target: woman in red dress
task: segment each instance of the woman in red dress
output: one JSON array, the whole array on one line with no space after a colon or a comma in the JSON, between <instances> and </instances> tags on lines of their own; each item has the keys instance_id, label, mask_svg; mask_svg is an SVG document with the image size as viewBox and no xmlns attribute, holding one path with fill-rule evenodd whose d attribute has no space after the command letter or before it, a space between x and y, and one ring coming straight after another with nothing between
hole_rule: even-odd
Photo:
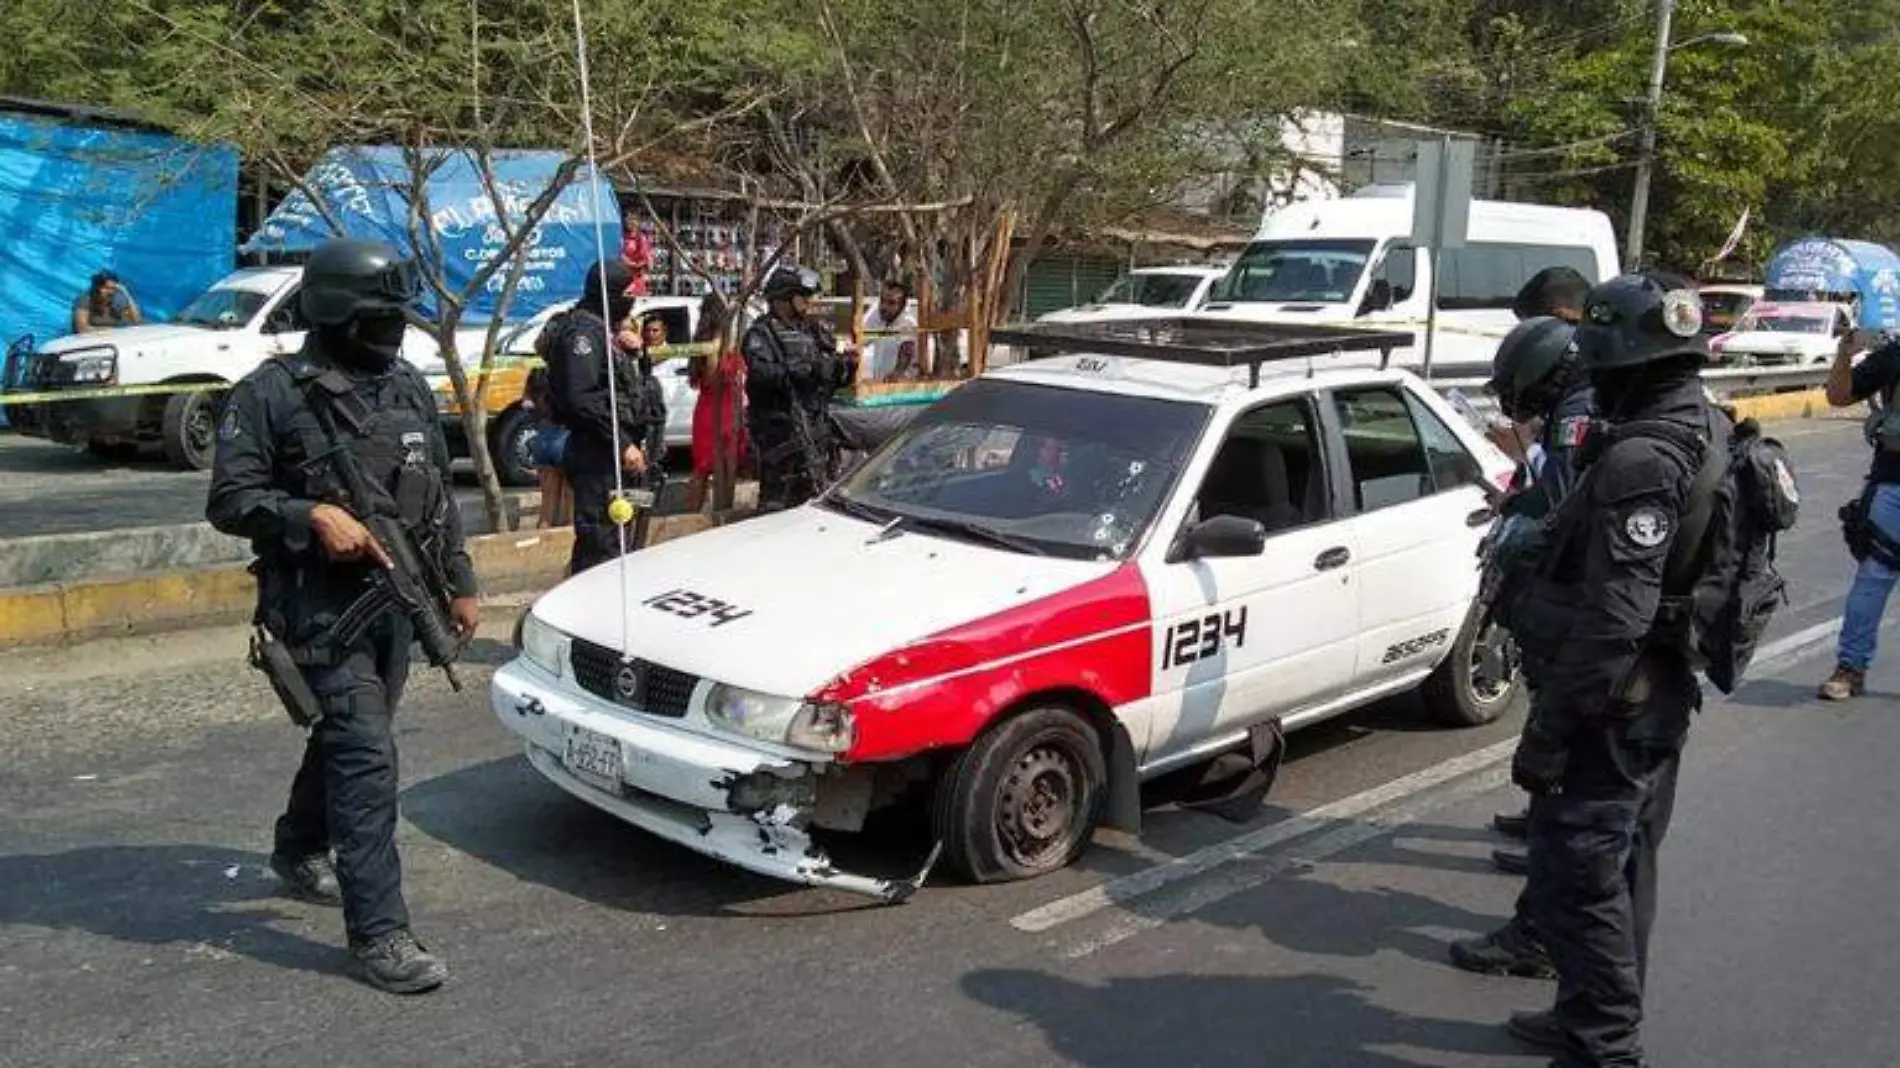
<instances>
[{"instance_id":1,"label":"woman in red dress","mask_svg":"<svg viewBox=\"0 0 1900 1068\"><path fill-rule=\"evenodd\" d=\"M696 355L689 359L689 382L698 390L692 421L692 474L687 493L687 510L699 513L705 506L708 486L717 473L729 485L736 481L737 470L744 457L746 440L743 407L745 364L741 354L726 348L727 311L723 300L716 294L707 294L701 305L695 341L718 344L718 356Z\"/></svg>"}]
</instances>

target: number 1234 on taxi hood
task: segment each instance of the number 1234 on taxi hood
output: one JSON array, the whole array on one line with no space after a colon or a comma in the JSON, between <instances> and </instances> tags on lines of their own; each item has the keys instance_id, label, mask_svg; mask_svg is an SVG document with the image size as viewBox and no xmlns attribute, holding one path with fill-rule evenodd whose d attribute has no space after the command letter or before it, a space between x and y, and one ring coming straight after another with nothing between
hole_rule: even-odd
<instances>
[{"instance_id":1,"label":"number 1234 on taxi hood","mask_svg":"<svg viewBox=\"0 0 1900 1068\"><path fill-rule=\"evenodd\" d=\"M565 634L678 670L769 694L809 696L856 672L854 690L877 682L863 678L863 670L909 650L919 654L916 668L927 672L925 649L933 639L1004 613L1034 615L1037 603L1117 573L1119 563L1027 555L924 533L887 533L876 524L812 506L752 519L641 550L573 577L541 598L532 610L540 620Z\"/></svg>"}]
</instances>

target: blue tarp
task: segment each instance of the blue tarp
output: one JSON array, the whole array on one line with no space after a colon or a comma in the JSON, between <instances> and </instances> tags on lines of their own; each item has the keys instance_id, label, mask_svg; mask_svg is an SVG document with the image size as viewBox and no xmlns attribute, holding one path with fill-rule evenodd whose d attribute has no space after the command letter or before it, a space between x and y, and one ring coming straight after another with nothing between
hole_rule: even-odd
<instances>
[{"instance_id":1,"label":"blue tarp","mask_svg":"<svg viewBox=\"0 0 1900 1068\"><path fill-rule=\"evenodd\" d=\"M598 187L600 238L608 258L617 258L621 239L620 211L610 185L604 181L590 183L584 163L577 180L562 191L529 240L527 268L504 317L525 320L551 304L571 301L579 295L587 268L598 258L594 187ZM410 170L401 149L391 146L334 148L306 177L349 236L381 240L426 261L434 256L426 240L419 256L410 239ZM461 293L484 265L499 258L507 239L474 159L464 152L444 152L428 157L426 203L445 268L442 273L450 292ZM289 194L243 248L245 252L305 253L337 231L303 191ZM511 150L494 152L490 160L511 222L547 187L567 157L554 151ZM470 324L490 321L510 269L505 262L463 312Z\"/></svg>"},{"instance_id":2,"label":"blue tarp","mask_svg":"<svg viewBox=\"0 0 1900 1068\"><path fill-rule=\"evenodd\" d=\"M0 112L0 345L31 333L39 343L70 332L72 306L98 270L110 269L119 276L149 322L169 317L233 269L236 261L237 153L229 147L199 145L161 134L100 128L24 113Z\"/></svg>"},{"instance_id":3,"label":"blue tarp","mask_svg":"<svg viewBox=\"0 0 1900 1068\"><path fill-rule=\"evenodd\" d=\"M1900 257L1885 246L1863 241L1808 237L1783 245L1770 260L1764 278L1764 297L1769 300L1793 300L1814 299L1852 301L1858 306L1860 328L1872 331L1900 331Z\"/></svg>"}]
</instances>

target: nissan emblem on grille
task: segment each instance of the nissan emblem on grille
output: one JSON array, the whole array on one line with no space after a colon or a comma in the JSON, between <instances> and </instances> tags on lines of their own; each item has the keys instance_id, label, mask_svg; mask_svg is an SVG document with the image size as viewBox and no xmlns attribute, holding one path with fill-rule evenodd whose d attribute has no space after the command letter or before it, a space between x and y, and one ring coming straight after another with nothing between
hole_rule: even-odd
<instances>
[{"instance_id":1,"label":"nissan emblem on grille","mask_svg":"<svg viewBox=\"0 0 1900 1068\"><path fill-rule=\"evenodd\" d=\"M614 691L617 698L623 702L634 703L641 697L641 675L636 665L631 662L622 662L614 678Z\"/></svg>"}]
</instances>

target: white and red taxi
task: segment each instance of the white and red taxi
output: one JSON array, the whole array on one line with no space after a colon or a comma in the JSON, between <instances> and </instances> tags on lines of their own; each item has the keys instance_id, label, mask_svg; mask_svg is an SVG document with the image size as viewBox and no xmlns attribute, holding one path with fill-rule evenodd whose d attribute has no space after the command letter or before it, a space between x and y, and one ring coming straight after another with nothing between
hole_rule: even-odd
<instances>
[{"instance_id":1,"label":"white and red taxi","mask_svg":"<svg viewBox=\"0 0 1900 1068\"><path fill-rule=\"evenodd\" d=\"M1236 749L1269 720L1289 731L1418 686L1438 719L1460 726L1491 721L1522 697L1507 639L1475 621L1476 551L1493 518L1482 481L1503 485L1513 464L1425 383L1408 372L1304 359L1235 368L1073 351L992 371L950 392L814 503L646 549L576 576L539 599L521 624L520 656L494 675L491 705L542 775L582 800L669 840L762 874L900 900L922 880L877 879L838 870L808 835L813 828L856 831L869 812L919 790L929 791L940 853L964 876L984 882L1037 876L1070 864L1100 824L1136 829L1142 780Z\"/></svg>"}]
</instances>

